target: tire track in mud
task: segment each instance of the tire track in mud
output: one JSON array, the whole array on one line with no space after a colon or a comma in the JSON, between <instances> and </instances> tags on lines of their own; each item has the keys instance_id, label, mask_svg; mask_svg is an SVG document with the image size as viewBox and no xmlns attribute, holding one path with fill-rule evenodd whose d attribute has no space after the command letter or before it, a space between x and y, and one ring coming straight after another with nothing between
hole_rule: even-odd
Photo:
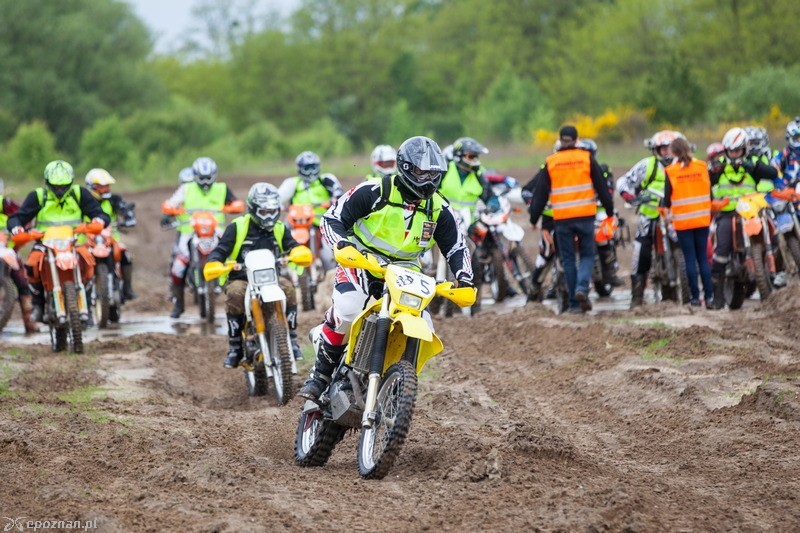
<instances>
[{"instance_id":1,"label":"tire track in mud","mask_svg":"<svg viewBox=\"0 0 800 533\"><path fill-rule=\"evenodd\" d=\"M225 531L258 530L358 529L353 517L365 508L392 511L373 527L388 531L493 529L511 531L536 528L550 530L791 529L800 524L796 503L798 459L798 362L793 350L792 308L779 293L772 308L733 313L687 315L684 309L662 305L639 312L587 317L557 317L536 305L501 315L485 312L475 319L436 320L447 349L423 373L417 407L408 440L387 479L379 482L360 481L356 469L357 435L347 434L325 467L303 469L294 465L293 446L299 401L279 409L271 398L248 398L241 372L221 369L226 340L219 336L147 334L90 345L85 356L56 356L43 347L32 347L27 360L16 359L8 395L0 395L0 475L7 483L0 491L2 506L34 516L100 518L107 531L162 529ZM300 315L304 327L319 319L313 312Z\"/></svg>"}]
</instances>

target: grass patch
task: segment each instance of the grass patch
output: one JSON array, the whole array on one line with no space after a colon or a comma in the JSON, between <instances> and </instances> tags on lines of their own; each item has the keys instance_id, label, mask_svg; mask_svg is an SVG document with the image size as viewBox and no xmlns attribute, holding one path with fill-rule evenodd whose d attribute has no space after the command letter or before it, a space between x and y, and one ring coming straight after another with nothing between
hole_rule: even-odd
<instances>
[{"instance_id":1,"label":"grass patch","mask_svg":"<svg viewBox=\"0 0 800 533\"><path fill-rule=\"evenodd\" d=\"M0 367L0 398L13 397L15 396L15 392L10 390L9 382L13 375L11 368L6 364L2 364Z\"/></svg>"},{"instance_id":2,"label":"grass patch","mask_svg":"<svg viewBox=\"0 0 800 533\"><path fill-rule=\"evenodd\" d=\"M650 343L644 348L644 352L641 356L641 358L647 360L660 359L664 359L672 361L679 365L684 360L666 351L667 348L674 338L674 334L672 334L667 337L660 338Z\"/></svg>"},{"instance_id":3,"label":"grass patch","mask_svg":"<svg viewBox=\"0 0 800 533\"><path fill-rule=\"evenodd\" d=\"M56 394L57 398L73 406L80 406L88 404L94 399L107 397L107 389L101 387L91 386L87 386Z\"/></svg>"}]
</instances>

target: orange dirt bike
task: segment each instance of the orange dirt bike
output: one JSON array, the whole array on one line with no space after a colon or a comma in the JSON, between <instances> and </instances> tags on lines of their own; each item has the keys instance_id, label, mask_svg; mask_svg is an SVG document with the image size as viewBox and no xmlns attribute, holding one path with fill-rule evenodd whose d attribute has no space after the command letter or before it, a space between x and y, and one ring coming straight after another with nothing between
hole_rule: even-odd
<instances>
[{"instance_id":1,"label":"orange dirt bike","mask_svg":"<svg viewBox=\"0 0 800 533\"><path fill-rule=\"evenodd\" d=\"M296 267L293 271L295 285L300 287L302 311L315 310L315 296L318 284L324 279L325 271L320 255L321 241L318 227L314 225L315 215L313 210L315 206L311 204L291 204L287 216L287 222L291 229L292 236L296 242L309 248L313 258L312 263L307 267ZM329 207L330 203L320 204L321 207Z\"/></svg>"},{"instance_id":2,"label":"orange dirt bike","mask_svg":"<svg viewBox=\"0 0 800 533\"><path fill-rule=\"evenodd\" d=\"M162 213L173 216L189 213L190 217L188 222L177 222L169 227L177 227L183 224L189 224L192 228L193 234L189 244L189 250L190 254L186 277L186 283L192 294L195 302L199 307L200 317L210 324L214 324L216 303L216 297L221 290L216 279L206 281L203 275L203 270L210 254L216 247L221 236L218 230L219 223L216 217L217 213L236 214L244 212L244 202L237 200L225 206L219 211L202 209L194 210L186 210L182 208L172 208L166 205L162 206Z\"/></svg>"},{"instance_id":3,"label":"orange dirt bike","mask_svg":"<svg viewBox=\"0 0 800 533\"><path fill-rule=\"evenodd\" d=\"M4 328L8 322L12 314L16 299L16 290L11 276L11 272L20 270L22 266L19 261L16 253L13 249L8 247L8 235L0 231L0 331Z\"/></svg>"},{"instance_id":4,"label":"orange dirt bike","mask_svg":"<svg viewBox=\"0 0 800 533\"><path fill-rule=\"evenodd\" d=\"M48 227L43 233L37 230L31 230L13 236L15 242L20 245L33 240L40 240L45 249L39 269L46 296L43 320L49 327L52 351L57 352L70 348L76 354L83 351L82 331L89 317L89 311L84 280L90 280L94 273L95 260L85 247L75 247L76 234L85 233L99 233L102 229L102 224L92 222L80 224L74 229L69 225Z\"/></svg>"},{"instance_id":5,"label":"orange dirt bike","mask_svg":"<svg viewBox=\"0 0 800 533\"><path fill-rule=\"evenodd\" d=\"M296 432L295 459L299 466L322 466L327 462L335 446L349 429L361 429L357 455L359 474L366 479L381 479L388 473L400 451L410 428L417 392L417 378L427 361L442 351L443 346L423 314L434 296L439 295L464 308L475 303L475 288L454 288L451 282L436 283L435 279L405 267L403 262L381 264L374 255L365 256L352 246L334 251L337 262L345 268L364 269L384 278L385 282L381 299L371 301L352 324L346 353L333 374L330 384L317 402L306 401L302 408Z\"/></svg>"},{"instance_id":6,"label":"orange dirt bike","mask_svg":"<svg viewBox=\"0 0 800 533\"><path fill-rule=\"evenodd\" d=\"M87 239L85 246L95 258L94 280L90 283L89 298L91 306L96 312L97 327L101 329L108 327L109 322L118 323L121 317L121 308L124 301L122 287L122 277L120 267L120 262L122 258L122 250L113 235L111 227L107 227L98 233L87 233Z\"/></svg>"},{"instance_id":7,"label":"orange dirt bike","mask_svg":"<svg viewBox=\"0 0 800 533\"><path fill-rule=\"evenodd\" d=\"M272 251L264 249L247 252L243 263L227 262L223 265L210 264L204 268L203 274L206 280L212 280L235 269L246 269L248 283L245 295L245 313L246 321L242 331L245 356L239 366L243 366L248 395L261 396L267 393L269 379L273 381L273 393L279 404L285 405L296 392L292 386L292 375L297 373L295 361L289 340L289 328L286 316L286 297L278 282L279 271L276 259ZM311 251L302 245L292 249L287 258L283 260L307 267L311 262Z\"/></svg>"}]
</instances>

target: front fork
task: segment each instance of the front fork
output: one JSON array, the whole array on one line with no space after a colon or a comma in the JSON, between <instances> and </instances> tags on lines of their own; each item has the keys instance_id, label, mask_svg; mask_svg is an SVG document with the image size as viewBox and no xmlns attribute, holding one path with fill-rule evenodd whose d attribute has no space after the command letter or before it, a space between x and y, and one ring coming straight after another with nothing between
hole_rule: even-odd
<instances>
[{"instance_id":1,"label":"front fork","mask_svg":"<svg viewBox=\"0 0 800 533\"><path fill-rule=\"evenodd\" d=\"M762 219L762 235L765 251L765 261L768 272L774 274L776 271L776 266L772 240L770 234L770 219L765 215L763 210L760 215Z\"/></svg>"},{"instance_id":2,"label":"front fork","mask_svg":"<svg viewBox=\"0 0 800 533\"><path fill-rule=\"evenodd\" d=\"M52 292L56 318L59 324L65 324L67 319L64 296L60 281L59 272L55 262L55 254L48 248L47 253L53 287Z\"/></svg>"},{"instance_id":3,"label":"front fork","mask_svg":"<svg viewBox=\"0 0 800 533\"><path fill-rule=\"evenodd\" d=\"M662 246L663 250L669 283L670 287L674 287L677 284L678 274L675 270L672 258L672 251L669 227L664 217L659 217L659 228L661 235Z\"/></svg>"},{"instance_id":4,"label":"front fork","mask_svg":"<svg viewBox=\"0 0 800 533\"><path fill-rule=\"evenodd\" d=\"M384 285L382 304L378 316L376 327L376 332L370 359L370 371L368 381L366 400L362 417L362 428L371 428L377 417L377 413L375 409L385 359L385 355L391 323L391 319L389 315L389 296L388 287Z\"/></svg>"}]
</instances>

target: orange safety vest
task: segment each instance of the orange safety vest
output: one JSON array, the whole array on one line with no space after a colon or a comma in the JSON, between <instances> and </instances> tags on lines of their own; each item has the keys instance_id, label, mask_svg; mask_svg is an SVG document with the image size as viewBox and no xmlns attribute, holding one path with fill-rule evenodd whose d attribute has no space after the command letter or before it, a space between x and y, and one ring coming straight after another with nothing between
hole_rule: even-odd
<instances>
[{"instance_id":1,"label":"orange safety vest","mask_svg":"<svg viewBox=\"0 0 800 533\"><path fill-rule=\"evenodd\" d=\"M676 230L685 230L708 227L711 219L710 211L711 207L711 184L706 162L693 158L691 162L685 167L679 162L673 163L666 168L666 174L671 184L671 207L673 224Z\"/></svg>"},{"instance_id":2,"label":"orange safety vest","mask_svg":"<svg viewBox=\"0 0 800 533\"><path fill-rule=\"evenodd\" d=\"M546 165L551 181L550 201L552 205L553 216L554 220L561 220L581 217L596 216L596 204L594 187L591 177L590 152L579 149L569 149L567 150L559 151L546 158Z\"/></svg>"}]
</instances>

